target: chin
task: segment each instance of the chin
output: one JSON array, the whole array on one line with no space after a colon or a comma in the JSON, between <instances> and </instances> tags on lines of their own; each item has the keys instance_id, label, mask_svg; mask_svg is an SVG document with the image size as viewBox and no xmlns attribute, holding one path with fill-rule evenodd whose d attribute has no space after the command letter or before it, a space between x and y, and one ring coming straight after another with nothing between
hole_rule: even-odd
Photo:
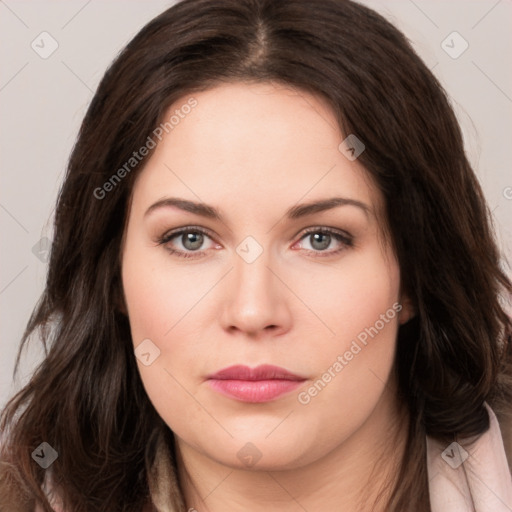
<instances>
[{"instance_id":1,"label":"chin","mask_svg":"<svg viewBox=\"0 0 512 512\"><path fill-rule=\"evenodd\" d=\"M296 432L297 436L287 433L274 439L268 438L268 431L264 434L240 437L231 440L227 443L215 443L215 445L204 446L203 451L209 457L226 466L239 470L272 471L295 469L308 464L319 458L323 454L317 453L318 449L313 439L311 443L305 444L299 432Z\"/></svg>"}]
</instances>

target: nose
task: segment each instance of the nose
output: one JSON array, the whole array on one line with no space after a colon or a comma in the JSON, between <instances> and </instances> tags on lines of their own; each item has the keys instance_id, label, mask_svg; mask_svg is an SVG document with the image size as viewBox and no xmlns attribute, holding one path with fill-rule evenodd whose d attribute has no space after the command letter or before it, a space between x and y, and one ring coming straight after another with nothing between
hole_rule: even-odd
<instances>
[{"instance_id":1,"label":"nose","mask_svg":"<svg viewBox=\"0 0 512 512\"><path fill-rule=\"evenodd\" d=\"M228 283L224 291L226 295L223 302L221 321L223 328L233 333L239 331L254 338L264 337L270 334L274 336L282 334L290 329L292 318L289 301L292 295L271 265L269 254L265 251L254 261L249 263L237 255L235 260L234 269L227 277Z\"/></svg>"}]
</instances>

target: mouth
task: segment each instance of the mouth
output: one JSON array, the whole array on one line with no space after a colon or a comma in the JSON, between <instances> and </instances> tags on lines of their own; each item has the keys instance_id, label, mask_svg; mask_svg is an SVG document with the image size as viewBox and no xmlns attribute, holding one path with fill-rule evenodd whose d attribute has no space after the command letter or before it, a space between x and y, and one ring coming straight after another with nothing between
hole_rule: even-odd
<instances>
[{"instance_id":1,"label":"mouth","mask_svg":"<svg viewBox=\"0 0 512 512\"><path fill-rule=\"evenodd\" d=\"M280 367L269 365L262 365L252 369L246 366L240 365L235 365L224 369L207 377L207 381L212 389L226 396L240 401L254 403L259 403L271 401L298 388L307 379L292 373Z\"/></svg>"}]
</instances>

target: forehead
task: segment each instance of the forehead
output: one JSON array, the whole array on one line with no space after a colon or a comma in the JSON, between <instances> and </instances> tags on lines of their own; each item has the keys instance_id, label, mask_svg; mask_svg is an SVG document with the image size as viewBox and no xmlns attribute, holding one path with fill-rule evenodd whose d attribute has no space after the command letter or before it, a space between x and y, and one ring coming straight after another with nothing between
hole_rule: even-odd
<instances>
[{"instance_id":1,"label":"forehead","mask_svg":"<svg viewBox=\"0 0 512 512\"><path fill-rule=\"evenodd\" d=\"M286 209L295 203L338 195L359 200L376 209L381 201L379 192L358 160L350 161L338 148L344 137L328 104L319 97L298 89L269 83L259 84L230 83L197 93L186 95L173 103L164 116L164 122L173 116L173 127L164 135L135 183L134 204L154 202L168 194L216 205L221 210L236 201L237 205L246 212L258 210L261 215L277 208ZM192 97L196 103L193 109L183 108Z\"/></svg>"}]
</instances>

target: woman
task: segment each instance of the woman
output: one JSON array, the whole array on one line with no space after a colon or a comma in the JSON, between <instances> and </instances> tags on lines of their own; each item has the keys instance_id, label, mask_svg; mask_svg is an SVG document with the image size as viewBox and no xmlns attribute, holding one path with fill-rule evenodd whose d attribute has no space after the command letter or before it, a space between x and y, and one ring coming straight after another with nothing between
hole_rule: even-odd
<instances>
[{"instance_id":1,"label":"woman","mask_svg":"<svg viewBox=\"0 0 512 512\"><path fill-rule=\"evenodd\" d=\"M82 124L58 201L47 288L29 323L23 342L38 331L51 346L42 365L3 411L0 492L5 510L131 511L308 510L385 511L497 511L512 508L512 488L500 428L509 429L511 322L500 300L512 291L512 285L502 271L482 191L465 155L460 130L442 87L413 51L403 35L374 11L350 1L184 0L155 18L131 41L105 74Z\"/></svg>"}]
</instances>

